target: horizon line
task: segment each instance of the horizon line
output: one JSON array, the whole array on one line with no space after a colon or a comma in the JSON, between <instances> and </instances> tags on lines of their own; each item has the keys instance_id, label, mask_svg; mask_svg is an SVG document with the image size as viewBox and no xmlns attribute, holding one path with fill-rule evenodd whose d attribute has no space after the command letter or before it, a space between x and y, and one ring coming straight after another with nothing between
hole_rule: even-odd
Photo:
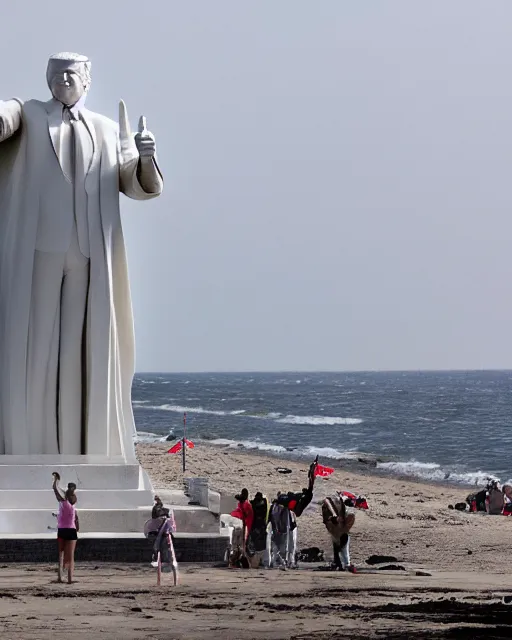
<instances>
[{"instance_id":1,"label":"horizon line","mask_svg":"<svg viewBox=\"0 0 512 640\"><path fill-rule=\"evenodd\" d=\"M512 368L437 368L420 368L416 369L314 369L310 370L292 369L275 369L266 370L262 369L232 370L223 369L215 370L164 371L152 370L144 370L136 371L134 375L149 374L184 375L207 374L317 374L338 373L336 374L349 373L461 373L488 372L505 373L512 372Z\"/></svg>"}]
</instances>

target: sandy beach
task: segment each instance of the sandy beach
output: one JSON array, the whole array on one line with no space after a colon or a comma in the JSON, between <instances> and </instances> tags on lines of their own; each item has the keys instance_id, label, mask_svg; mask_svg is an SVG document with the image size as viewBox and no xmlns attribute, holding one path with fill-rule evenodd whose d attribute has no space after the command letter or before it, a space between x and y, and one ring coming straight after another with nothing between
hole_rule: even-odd
<instances>
[{"instance_id":1,"label":"sandy beach","mask_svg":"<svg viewBox=\"0 0 512 640\"><path fill-rule=\"evenodd\" d=\"M330 552L330 545L327 532L321 520L319 503L336 490L347 490L367 496L370 510L357 512L355 525L351 534L351 555L356 566L363 565L368 557L375 554L393 556L400 562L440 570L512 573L512 560L507 550L512 530L512 518L508 517L463 513L449 509L449 505L464 501L471 488L427 484L395 477L371 474L371 468L366 464L360 464L360 473L344 469L340 460L334 473L328 478L317 478L313 502L299 520L299 548L315 546ZM233 496L245 486L252 497L256 491L261 491L272 499L278 491L298 490L307 485L308 463L285 460L248 452L240 448L219 447L201 444L187 453L187 476L209 477L212 488ZM169 447L164 444L138 445L138 457L157 487L171 486L177 488L182 486L181 457L164 453ZM280 465L292 470L291 474L283 475L275 471ZM338 463L327 460L319 461L333 467Z\"/></svg>"},{"instance_id":2,"label":"sandy beach","mask_svg":"<svg viewBox=\"0 0 512 640\"><path fill-rule=\"evenodd\" d=\"M312 505L299 521L299 548L316 546L329 552L330 544L316 504L337 488L367 495L371 509L357 512L351 545L352 559L360 571L355 575L323 571L321 566L303 563L298 571L239 570L220 567L180 566L181 584L173 589L168 575L162 587L155 587L156 575L147 566L78 565L75 585L57 585L54 566L2 566L2 587L0 591L0 617L4 638L49 638L89 637L101 632L102 638L217 639L252 638L256 639L415 638L509 638L512 560L508 551L512 518L455 512L447 506L464 500L470 489L425 484L391 477L372 476L364 464L360 472L339 467L328 479L318 479ZM219 448L201 444L188 453L187 476L209 476L213 488L233 495L246 486L252 495L258 489L271 497L279 490L298 490L306 484L307 462L285 461L232 448ZM182 482L181 458L165 454L168 445L138 445L138 457L150 474L156 487L180 487ZM374 554L394 557L395 570L382 570L365 562ZM293 473L284 476L275 471L278 466L287 466Z\"/></svg>"}]
</instances>

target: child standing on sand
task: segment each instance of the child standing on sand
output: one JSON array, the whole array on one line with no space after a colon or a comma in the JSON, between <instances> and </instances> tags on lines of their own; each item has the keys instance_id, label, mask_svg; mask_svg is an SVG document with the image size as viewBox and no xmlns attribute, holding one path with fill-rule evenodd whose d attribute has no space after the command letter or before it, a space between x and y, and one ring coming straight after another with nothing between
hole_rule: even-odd
<instances>
[{"instance_id":1,"label":"child standing on sand","mask_svg":"<svg viewBox=\"0 0 512 640\"><path fill-rule=\"evenodd\" d=\"M77 500L75 493L76 485L69 483L68 488L64 494L59 490L58 484L60 477L58 473L53 472L53 489L56 497L59 503L58 522L58 547L59 557L58 582L62 582L62 575L64 568L68 568L68 584L73 583L74 563L74 555L79 527L78 518L75 507Z\"/></svg>"}]
</instances>

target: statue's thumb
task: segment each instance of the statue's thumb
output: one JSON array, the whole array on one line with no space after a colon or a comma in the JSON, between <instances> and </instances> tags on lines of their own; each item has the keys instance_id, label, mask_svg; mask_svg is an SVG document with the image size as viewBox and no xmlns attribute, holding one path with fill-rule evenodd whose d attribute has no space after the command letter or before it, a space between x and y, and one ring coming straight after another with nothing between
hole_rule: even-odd
<instances>
[{"instance_id":1,"label":"statue's thumb","mask_svg":"<svg viewBox=\"0 0 512 640\"><path fill-rule=\"evenodd\" d=\"M120 100L119 105L119 135L121 146L122 148L131 144L131 133L127 110L126 106L123 100Z\"/></svg>"},{"instance_id":2,"label":"statue's thumb","mask_svg":"<svg viewBox=\"0 0 512 640\"><path fill-rule=\"evenodd\" d=\"M138 133L142 135L143 134L147 133L146 118L145 116L141 116L139 120L138 127Z\"/></svg>"}]
</instances>

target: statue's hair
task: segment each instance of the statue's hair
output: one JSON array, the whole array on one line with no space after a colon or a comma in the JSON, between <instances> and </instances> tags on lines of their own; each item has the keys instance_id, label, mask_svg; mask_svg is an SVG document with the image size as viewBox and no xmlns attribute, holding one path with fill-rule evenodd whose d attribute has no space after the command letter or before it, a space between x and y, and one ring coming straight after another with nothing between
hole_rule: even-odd
<instances>
[{"instance_id":1,"label":"statue's hair","mask_svg":"<svg viewBox=\"0 0 512 640\"><path fill-rule=\"evenodd\" d=\"M81 54L69 52L60 52L50 56L49 60L60 60L64 61L83 62L88 62L89 60L87 56Z\"/></svg>"},{"instance_id":2,"label":"statue's hair","mask_svg":"<svg viewBox=\"0 0 512 640\"><path fill-rule=\"evenodd\" d=\"M91 63L88 57L81 54L70 52L60 52L50 56L48 63L48 68L50 68L52 61L71 62L80 64L84 72L81 75L85 90L87 92L91 83Z\"/></svg>"}]
</instances>

